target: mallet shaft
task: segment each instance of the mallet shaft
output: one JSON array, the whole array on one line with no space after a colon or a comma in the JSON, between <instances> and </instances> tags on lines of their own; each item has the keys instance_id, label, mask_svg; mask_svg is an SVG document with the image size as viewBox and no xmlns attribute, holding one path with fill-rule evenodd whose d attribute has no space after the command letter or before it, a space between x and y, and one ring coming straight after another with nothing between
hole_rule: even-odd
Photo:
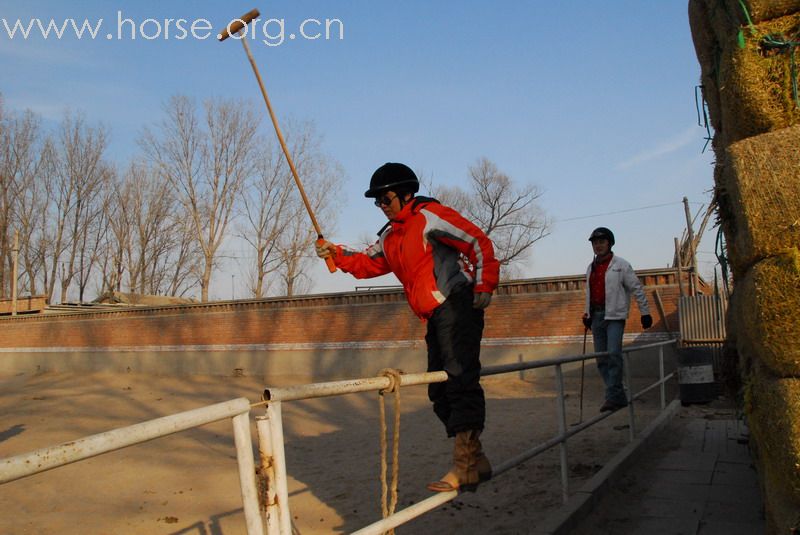
<instances>
[{"instance_id":1,"label":"mallet shaft","mask_svg":"<svg viewBox=\"0 0 800 535\"><path fill-rule=\"evenodd\" d=\"M293 177L313 226L317 234L317 244L325 240L301 181L283 136L259 71L251 52L246 38L241 38L244 49L256 78L281 147L291 171ZM234 21L219 34L218 39L222 41L239 32L252 20L259 16L259 10L253 9L242 17ZM332 257L327 257L325 261L331 274L337 270Z\"/></svg>"}]
</instances>

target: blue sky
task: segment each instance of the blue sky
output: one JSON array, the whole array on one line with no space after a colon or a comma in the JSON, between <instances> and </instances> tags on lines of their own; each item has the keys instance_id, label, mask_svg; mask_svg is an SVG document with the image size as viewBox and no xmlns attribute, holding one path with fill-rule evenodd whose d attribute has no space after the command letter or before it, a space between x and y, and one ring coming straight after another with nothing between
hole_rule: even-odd
<instances>
[{"instance_id":1,"label":"blue sky","mask_svg":"<svg viewBox=\"0 0 800 535\"><path fill-rule=\"evenodd\" d=\"M592 256L587 238L594 226L609 226L617 236L616 251L638 268L666 267L672 260L673 240L686 226L681 198L688 196L693 213L710 200L713 155L703 150L705 129L698 127L693 92L699 78L684 2L613 1L392 2L377 0L239 2L177 1L106 1L60 2L34 1L0 3L0 18L8 22L73 18L103 24L97 39L9 38L0 20L0 89L10 109L31 109L50 121L58 121L66 109L82 110L90 121L103 123L112 132L108 157L121 165L138 154L136 140L142 128L160 118L164 101L178 92L202 99L213 96L251 99L254 106L263 107L254 77L239 43L202 39L129 38L116 39L118 17L129 19L144 30L151 37L166 19L207 20L214 29L257 6L264 17L284 19L284 42L270 47L257 40L250 44L280 119L312 120L324 138L324 150L342 164L347 178L341 193L347 201L331 239L350 244L383 226L383 215L362 196L373 170L386 161L401 161L440 184L466 184L468 166L486 156L518 183L536 183L544 192L540 205L554 221L551 234L536 244L524 270L527 277L580 274ZM299 26L305 19L339 19L345 36L312 40L299 37ZM348 290L358 283L345 274L329 275L321 266L314 272L316 292ZM701 271L712 272L715 228L705 234L699 255ZM235 265L216 275L212 295L229 298ZM267 31L275 37L280 26L272 22ZM307 36L325 28L306 25ZM375 284L392 284L386 277Z\"/></svg>"}]
</instances>

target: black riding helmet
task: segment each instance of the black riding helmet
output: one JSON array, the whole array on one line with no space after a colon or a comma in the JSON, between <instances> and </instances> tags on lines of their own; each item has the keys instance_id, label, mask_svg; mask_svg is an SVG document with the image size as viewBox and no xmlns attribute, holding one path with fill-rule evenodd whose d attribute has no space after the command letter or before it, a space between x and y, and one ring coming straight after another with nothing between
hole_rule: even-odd
<instances>
[{"instance_id":1,"label":"black riding helmet","mask_svg":"<svg viewBox=\"0 0 800 535\"><path fill-rule=\"evenodd\" d=\"M411 168L401 163L392 163L390 162L383 165L374 172L371 178L369 188L364 195L369 198L375 198L382 192L388 190L401 191L415 193L419 190L419 181L416 175Z\"/></svg>"},{"instance_id":2,"label":"black riding helmet","mask_svg":"<svg viewBox=\"0 0 800 535\"><path fill-rule=\"evenodd\" d=\"M609 243L609 248L615 244L615 240L614 235L611 230L605 227L599 227L593 230L589 238L590 243L592 240L604 238L607 239Z\"/></svg>"}]
</instances>

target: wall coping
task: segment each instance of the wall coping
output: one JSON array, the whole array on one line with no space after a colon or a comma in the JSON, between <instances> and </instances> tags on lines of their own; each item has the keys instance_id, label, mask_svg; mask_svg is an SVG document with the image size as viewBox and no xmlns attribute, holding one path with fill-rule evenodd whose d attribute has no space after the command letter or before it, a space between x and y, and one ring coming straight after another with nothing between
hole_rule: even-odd
<instances>
[{"instance_id":1,"label":"wall coping","mask_svg":"<svg viewBox=\"0 0 800 535\"><path fill-rule=\"evenodd\" d=\"M227 312L232 310L301 307L346 306L406 302L401 286L340 292L303 295L299 296L217 301L205 303L194 303L153 306L124 306L110 310L106 308L98 310L88 306L76 305L75 309L63 311L50 310L44 313L0 317L0 322L55 321L66 321L101 317L105 318L123 316L144 316L157 314ZM500 282L495 297L525 294L560 293L583 291L585 283L585 274L512 280ZM636 274L643 280L643 284L648 287L673 286L677 285L677 270L673 268L635 270Z\"/></svg>"}]
</instances>

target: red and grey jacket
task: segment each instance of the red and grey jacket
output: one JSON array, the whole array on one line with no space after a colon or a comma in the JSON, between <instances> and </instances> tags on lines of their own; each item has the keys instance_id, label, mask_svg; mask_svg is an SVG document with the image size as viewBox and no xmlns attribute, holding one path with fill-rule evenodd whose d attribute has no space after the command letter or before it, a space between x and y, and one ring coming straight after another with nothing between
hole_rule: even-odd
<instances>
[{"instance_id":1,"label":"red and grey jacket","mask_svg":"<svg viewBox=\"0 0 800 535\"><path fill-rule=\"evenodd\" d=\"M419 317L425 319L456 290L472 285L474 293L493 292L499 281L499 261L495 258L492 242L479 228L451 208L442 205L433 198L418 197L405 206L380 234L377 242L361 253L337 244L336 266L359 279L375 277L393 272L402 284L410 306Z\"/></svg>"}]
</instances>

